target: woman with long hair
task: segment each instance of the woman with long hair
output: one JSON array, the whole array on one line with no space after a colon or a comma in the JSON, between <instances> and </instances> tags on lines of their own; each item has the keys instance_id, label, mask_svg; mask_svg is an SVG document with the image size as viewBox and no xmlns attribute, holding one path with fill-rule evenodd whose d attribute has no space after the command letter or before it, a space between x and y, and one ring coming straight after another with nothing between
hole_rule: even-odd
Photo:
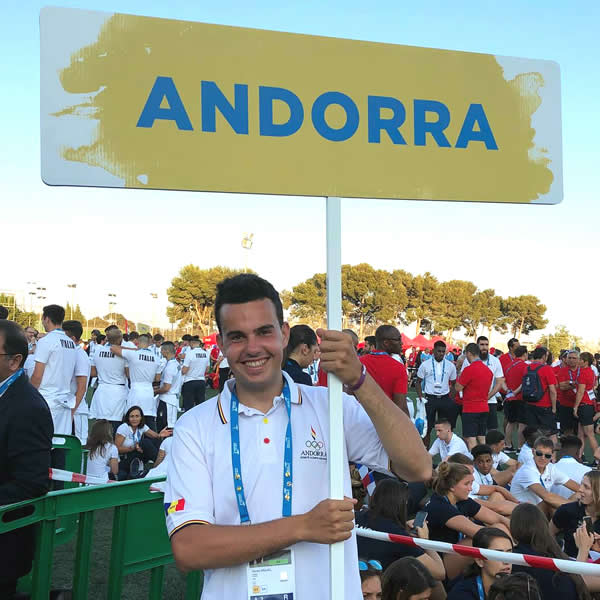
<instances>
[{"instance_id":1,"label":"woman with long hair","mask_svg":"<svg viewBox=\"0 0 600 600\"><path fill-rule=\"evenodd\" d=\"M107 419L99 419L94 423L88 436L87 443L85 447L88 451L88 458L86 471L87 475L105 479L107 481L110 479L115 480L119 469L119 457L117 448L113 442L113 432L112 425Z\"/></svg>"},{"instance_id":2,"label":"woman with long hair","mask_svg":"<svg viewBox=\"0 0 600 600\"><path fill-rule=\"evenodd\" d=\"M463 578L455 583L448 596L448 600L486 600L489 596L491 585L499 578L511 574L511 564L503 561L475 559L474 563L468 567ZM473 546L503 552L512 552L513 548L512 540L508 534L498 528L486 527L479 530L473 537Z\"/></svg>"},{"instance_id":3,"label":"woman with long hair","mask_svg":"<svg viewBox=\"0 0 600 600\"><path fill-rule=\"evenodd\" d=\"M406 557L396 561L385 570L383 577L383 587L382 600L428 600L431 596L433 589L437 583L426 567L416 559L411 557Z\"/></svg>"},{"instance_id":4,"label":"woman with long hair","mask_svg":"<svg viewBox=\"0 0 600 600\"><path fill-rule=\"evenodd\" d=\"M319 351L316 333L307 325L302 324L291 327L288 344L284 355L283 368L295 382L307 385L312 385L312 380L309 374L303 371L311 365L317 356Z\"/></svg>"},{"instance_id":5,"label":"woman with long hair","mask_svg":"<svg viewBox=\"0 0 600 600\"><path fill-rule=\"evenodd\" d=\"M407 513L407 508L410 496L407 483L393 479L384 479L377 484L368 508L358 513L356 520L358 526L384 532L408 536ZM424 564L436 579L441 580L445 579L445 572L442 560L436 552L423 550L419 548L372 539L358 536L358 552L360 556L368 556L379 561L382 565L384 570L394 561L407 556L415 557ZM429 539L426 521L421 527L416 528L416 536L420 538Z\"/></svg>"},{"instance_id":6,"label":"woman with long hair","mask_svg":"<svg viewBox=\"0 0 600 600\"><path fill-rule=\"evenodd\" d=\"M469 497L474 479L470 470L466 465L444 462L439 465L433 485L434 492L425 508L428 513L428 522L431 539L451 543L459 543L470 546L472 538L482 527L471 520L475 518L486 525L497 527L508 532L508 519L481 505ZM452 579L456 577L472 562L471 558L450 554L444 554L443 559L448 579Z\"/></svg>"},{"instance_id":7,"label":"woman with long hair","mask_svg":"<svg viewBox=\"0 0 600 600\"><path fill-rule=\"evenodd\" d=\"M563 533L564 543L564 550L567 555L573 558L577 556L578 552L574 537L576 529L583 523L584 517L591 517L595 533L600 533L600 471L590 471L584 475L580 486L579 497L577 501L564 504L557 509L550 523L550 532L554 537L559 533Z\"/></svg>"},{"instance_id":8,"label":"woman with long hair","mask_svg":"<svg viewBox=\"0 0 600 600\"><path fill-rule=\"evenodd\" d=\"M536 505L528 503L521 503L513 511L510 521L510 532L516 544L513 552L517 553L563 559L569 558L561 549L553 535L551 535L545 515ZM524 572L533 576L539 585L543 600L554 600L558 597L562 600L590 600L590 594L585 582L581 576L562 573L555 573L546 569L513 565L513 572Z\"/></svg>"},{"instance_id":9,"label":"woman with long hair","mask_svg":"<svg viewBox=\"0 0 600 600\"><path fill-rule=\"evenodd\" d=\"M523 573L515 573L496 581L491 587L489 593L489 600L543 600L536 581L530 575Z\"/></svg>"},{"instance_id":10,"label":"woman with long hair","mask_svg":"<svg viewBox=\"0 0 600 600\"><path fill-rule=\"evenodd\" d=\"M165 428L159 433L155 432L146 425L142 409L138 406L133 406L128 409L123 418L123 422L116 431L115 440L121 459L119 474L119 479L126 479L130 476L140 475L143 470L144 462L149 461L156 461L159 447L153 442L172 435L172 430ZM132 474L132 464L142 465L140 469L135 469Z\"/></svg>"}]
</instances>

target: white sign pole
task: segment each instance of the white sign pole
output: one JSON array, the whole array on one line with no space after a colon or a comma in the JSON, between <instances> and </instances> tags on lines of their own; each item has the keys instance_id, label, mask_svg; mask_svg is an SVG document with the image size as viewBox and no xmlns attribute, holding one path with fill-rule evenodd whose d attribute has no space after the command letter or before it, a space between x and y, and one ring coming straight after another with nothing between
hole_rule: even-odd
<instances>
[{"instance_id":1,"label":"white sign pole","mask_svg":"<svg viewBox=\"0 0 600 600\"><path fill-rule=\"evenodd\" d=\"M342 330L341 282L341 200L336 197L328 197L326 201L327 268L327 328L331 330ZM328 453L330 498L340 500L344 498L344 469L349 467L344 464L344 443L342 395L342 383L338 378L330 373L328 377L329 423L329 444ZM344 600L344 542L330 545L330 600Z\"/></svg>"}]
</instances>

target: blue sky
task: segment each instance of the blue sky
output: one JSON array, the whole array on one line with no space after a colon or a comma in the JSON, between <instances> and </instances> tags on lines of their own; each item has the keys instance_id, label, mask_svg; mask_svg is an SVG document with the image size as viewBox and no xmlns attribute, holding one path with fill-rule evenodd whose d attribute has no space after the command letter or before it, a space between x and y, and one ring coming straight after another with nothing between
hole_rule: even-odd
<instances>
[{"instance_id":1,"label":"blue sky","mask_svg":"<svg viewBox=\"0 0 600 600\"><path fill-rule=\"evenodd\" d=\"M547 306L552 328L562 322L582 338L598 340L600 332L592 300L600 292L595 268L599 217L596 139L600 138L600 121L596 115L600 87L597 62L600 55L597 30L600 4L594 2L432 1L420 8L409 2L233 2L90 2L62 2L66 6L357 39L555 60L561 65L564 199L560 206L526 206L343 200L343 263L369 262L379 268L403 268L415 273L429 270L441 279L470 279L482 289L492 287L501 295L537 294ZM135 319L149 320L152 309L149 292L159 292L161 307L166 305L165 288L183 264L242 266L244 258L239 242L244 231L255 232L255 245L248 258L249 265L284 289L325 268L324 199L46 187L39 177L39 10L44 4L36 1L4 2L5 26L1 40L2 66L0 173L3 189L4 249L20 249L3 260L1 287L24 293L27 281L35 280L47 287L49 300L65 302L67 282L78 282L77 298L86 313L107 312L107 291L118 293L118 309Z\"/></svg>"}]
</instances>

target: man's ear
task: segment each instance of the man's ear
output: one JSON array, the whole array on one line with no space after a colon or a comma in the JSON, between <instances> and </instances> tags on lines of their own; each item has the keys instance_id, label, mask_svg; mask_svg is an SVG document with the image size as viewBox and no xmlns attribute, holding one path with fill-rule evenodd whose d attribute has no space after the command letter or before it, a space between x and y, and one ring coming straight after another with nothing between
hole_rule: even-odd
<instances>
[{"instance_id":1,"label":"man's ear","mask_svg":"<svg viewBox=\"0 0 600 600\"><path fill-rule=\"evenodd\" d=\"M216 339L217 345L222 352L223 348L223 342L221 334L217 334Z\"/></svg>"},{"instance_id":2,"label":"man's ear","mask_svg":"<svg viewBox=\"0 0 600 600\"><path fill-rule=\"evenodd\" d=\"M289 341L290 333L290 327L288 323L284 322L281 327L282 334L283 338L283 343L284 347L287 347Z\"/></svg>"}]
</instances>

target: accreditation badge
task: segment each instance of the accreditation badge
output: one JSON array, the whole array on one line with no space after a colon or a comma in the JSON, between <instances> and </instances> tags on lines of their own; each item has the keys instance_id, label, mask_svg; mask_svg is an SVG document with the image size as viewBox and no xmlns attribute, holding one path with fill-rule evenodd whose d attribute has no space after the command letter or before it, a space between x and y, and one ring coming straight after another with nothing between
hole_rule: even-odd
<instances>
[{"instance_id":1,"label":"accreditation badge","mask_svg":"<svg viewBox=\"0 0 600 600\"><path fill-rule=\"evenodd\" d=\"M435 395L441 395L442 385L441 383L434 383L434 389Z\"/></svg>"},{"instance_id":2,"label":"accreditation badge","mask_svg":"<svg viewBox=\"0 0 600 600\"><path fill-rule=\"evenodd\" d=\"M250 562L247 567L248 600L292 600L296 599L295 588L295 567L294 552L291 547L260 558Z\"/></svg>"}]
</instances>

